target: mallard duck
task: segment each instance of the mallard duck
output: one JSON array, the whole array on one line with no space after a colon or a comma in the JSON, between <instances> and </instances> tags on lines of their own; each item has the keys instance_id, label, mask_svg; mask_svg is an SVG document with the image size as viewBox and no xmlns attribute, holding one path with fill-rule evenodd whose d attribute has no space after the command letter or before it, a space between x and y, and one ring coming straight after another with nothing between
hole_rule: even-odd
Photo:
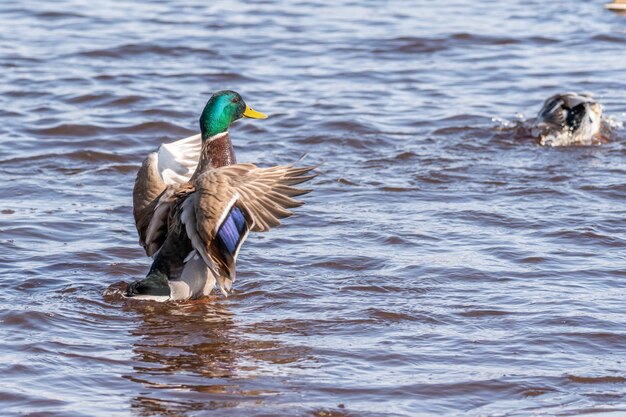
<instances>
[{"instance_id":1,"label":"mallard duck","mask_svg":"<svg viewBox=\"0 0 626 417\"><path fill-rule=\"evenodd\" d=\"M242 244L250 231L262 232L279 225L279 219L292 215L288 209L304 204L293 198L311 191L292 187L315 177L309 173L314 167L297 168L291 165L262 168L244 162L238 165L228 132L229 125L241 118L265 119L267 116L249 107L238 93L231 91L220 91L211 96L200 117L200 134L162 145L145 159L137 175L133 197L133 212L141 246L154 260L146 278L128 285L126 296L163 301L196 298L209 294L217 283L225 296L231 291L236 272L236 260Z\"/></svg>"},{"instance_id":2,"label":"mallard duck","mask_svg":"<svg viewBox=\"0 0 626 417\"><path fill-rule=\"evenodd\" d=\"M557 94L547 99L533 124L531 130L532 135L537 138L541 145L555 146L574 145L588 145L606 142L606 138L601 134L602 120L602 106L586 94L569 93Z\"/></svg>"}]
</instances>

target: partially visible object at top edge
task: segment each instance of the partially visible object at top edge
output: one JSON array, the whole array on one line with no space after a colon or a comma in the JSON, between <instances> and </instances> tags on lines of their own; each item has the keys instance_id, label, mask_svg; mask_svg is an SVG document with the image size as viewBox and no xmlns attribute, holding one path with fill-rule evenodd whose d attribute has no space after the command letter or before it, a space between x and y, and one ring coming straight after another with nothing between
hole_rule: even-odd
<instances>
[{"instance_id":1,"label":"partially visible object at top edge","mask_svg":"<svg viewBox=\"0 0 626 417\"><path fill-rule=\"evenodd\" d=\"M614 0L612 1L614 2L605 4L604 7L609 10L616 11L621 11L626 12L626 0Z\"/></svg>"}]
</instances>

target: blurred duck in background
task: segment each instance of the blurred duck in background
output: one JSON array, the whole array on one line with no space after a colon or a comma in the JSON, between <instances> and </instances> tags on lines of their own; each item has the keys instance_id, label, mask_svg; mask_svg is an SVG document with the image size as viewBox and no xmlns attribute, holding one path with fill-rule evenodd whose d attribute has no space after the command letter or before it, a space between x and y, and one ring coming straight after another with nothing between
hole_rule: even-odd
<instances>
[{"instance_id":1,"label":"blurred duck in background","mask_svg":"<svg viewBox=\"0 0 626 417\"><path fill-rule=\"evenodd\" d=\"M541 145L546 146L589 145L607 143L608 139L603 133L603 122L602 113L604 108L587 94L579 94L570 92L563 94L556 94L546 100L531 128L531 132Z\"/></svg>"}]
</instances>

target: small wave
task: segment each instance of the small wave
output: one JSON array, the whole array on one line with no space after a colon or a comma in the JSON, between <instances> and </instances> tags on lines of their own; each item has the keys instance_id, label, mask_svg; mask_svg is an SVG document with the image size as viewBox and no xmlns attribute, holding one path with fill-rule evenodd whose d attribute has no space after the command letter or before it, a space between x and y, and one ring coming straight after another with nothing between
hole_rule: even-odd
<instances>
[{"instance_id":1,"label":"small wave","mask_svg":"<svg viewBox=\"0 0 626 417\"><path fill-rule=\"evenodd\" d=\"M568 375L567 377L571 382L585 384L621 384L626 383L626 377L622 376L613 375L601 376L586 376Z\"/></svg>"},{"instance_id":2,"label":"small wave","mask_svg":"<svg viewBox=\"0 0 626 417\"><path fill-rule=\"evenodd\" d=\"M94 49L79 52L75 55L93 58L120 58L133 57L138 55L149 54L174 57L187 56L201 56L217 58L220 55L216 52L208 49L194 48L180 45L164 46L148 43L142 44L129 44L101 49Z\"/></svg>"},{"instance_id":3,"label":"small wave","mask_svg":"<svg viewBox=\"0 0 626 417\"><path fill-rule=\"evenodd\" d=\"M623 44L626 40L626 36L619 36L615 34L597 34L599 35L594 35L591 39L592 41L601 42L607 42L612 43Z\"/></svg>"},{"instance_id":4,"label":"small wave","mask_svg":"<svg viewBox=\"0 0 626 417\"><path fill-rule=\"evenodd\" d=\"M40 136L56 136L67 137L90 136L98 134L105 133L106 129L100 126L79 124L70 124L62 123L54 126L39 128L29 128L25 130L29 133Z\"/></svg>"},{"instance_id":5,"label":"small wave","mask_svg":"<svg viewBox=\"0 0 626 417\"><path fill-rule=\"evenodd\" d=\"M50 20L78 19L83 19L87 17L85 15L73 12L65 11L42 11L44 12L35 13L34 15L41 19Z\"/></svg>"},{"instance_id":6,"label":"small wave","mask_svg":"<svg viewBox=\"0 0 626 417\"><path fill-rule=\"evenodd\" d=\"M507 46L525 43L541 45L553 44L559 42L557 39L540 36L533 36L526 38L517 38L483 35L467 33L457 33L442 37L398 37L385 40L379 41L380 46L371 51L376 54L383 54L397 53L404 54L427 53L434 53L456 48L461 47L490 46Z\"/></svg>"},{"instance_id":7,"label":"small wave","mask_svg":"<svg viewBox=\"0 0 626 417\"><path fill-rule=\"evenodd\" d=\"M133 159L128 156L116 153L109 153L91 150L82 150L65 153L50 153L21 157L12 158L4 160L0 160L0 164L19 164L23 162L27 162L51 160L58 160L62 159L75 160L85 162L111 162L116 163L129 162Z\"/></svg>"}]
</instances>

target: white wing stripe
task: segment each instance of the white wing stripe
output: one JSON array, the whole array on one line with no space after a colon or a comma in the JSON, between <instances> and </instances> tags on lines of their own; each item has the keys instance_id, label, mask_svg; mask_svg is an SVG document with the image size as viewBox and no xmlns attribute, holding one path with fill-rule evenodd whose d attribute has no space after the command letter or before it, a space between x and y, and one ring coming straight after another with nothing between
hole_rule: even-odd
<instances>
[{"instance_id":1,"label":"white wing stripe","mask_svg":"<svg viewBox=\"0 0 626 417\"><path fill-rule=\"evenodd\" d=\"M219 230L219 229L229 213L234 204L236 203L240 196L239 193L235 193L229 202L226 206L217 222L215 228L214 233L216 236Z\"/></svg>"}]
</instances>

